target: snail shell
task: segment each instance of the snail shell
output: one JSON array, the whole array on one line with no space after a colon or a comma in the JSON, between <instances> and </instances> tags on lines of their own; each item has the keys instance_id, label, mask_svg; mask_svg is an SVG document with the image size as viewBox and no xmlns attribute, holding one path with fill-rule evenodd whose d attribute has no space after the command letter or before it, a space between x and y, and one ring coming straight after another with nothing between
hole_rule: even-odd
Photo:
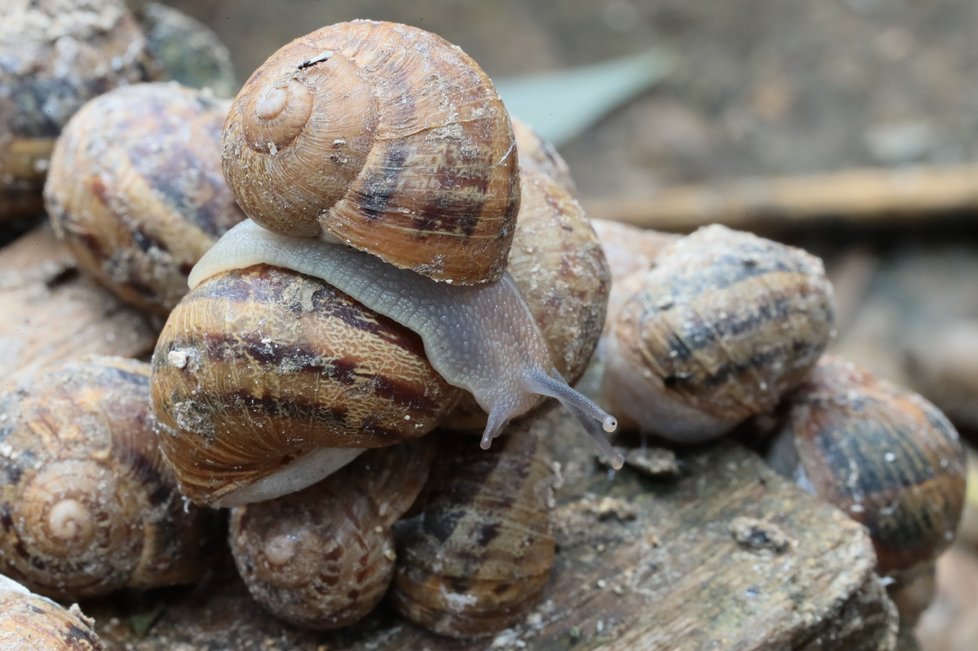
<instances>
[{"instance_id":1,"label":"snail shell","mask_svg":"<svg viewBox=\"0 0 978 651\"><path fill-rule=\"evenodd\" d=\"M222 233L244 218L221 174L219 139L229 103L172 83L138 84L106 93L86 104L69 122L55 146L44 197L57 234L66 240L82 267L124 300L139 307L163 314L168 313L186 292L186 277L194 264Z\"/></svg>"},{"instance_id":2,"label":"snail shell","mask_svg":"<svg viewBox=\"0 0 978 651\"><path fill-rule=\"evenodd\" d=\"M219 243L193 273L199 283L170 315L154 354L153 400L161 419L181 433L161 436L162 449L177 471L183 493L200 502L230 504L267 499L313 483L337 466L329 451L310 457L314 449L376 447L419 436L442 424L463 427L486 427L486 412L497 411L489 432L494 437L508 418L540 404L541 394L557 394L589 411L582 420L610 418L587 401L550 381L555 373L579 377L599 338L608 288L607 271L601 250L580 206L555 182L535 172L526 172L524 206L510 258L515 278L477 288L452 288L391 267L367 255L326 243L274 235L246 221ZM341 285L343 292L370 291L369 278L378 281L391 320L413 319L419 332L438 327L448 343L429 345L405 328L363 306L318 280L255 264L267 261L333 280L325 271L342 260L362 266L343 276L357 286ZM445 418L462 396L458 388L475 384L484 395L480 404L470 397L450 421ZM518 373L532 374L533 392L527 391ZM294 458L304 455L309 473L296 469ZM467 348L446 363L443 358L462 344ZM423 353L433 348L440 356L442 365ZM464 374L474 367L481 376L472 381ZM262 243L271 241L272 257Z\"/></svg>"},{"instance_id":3,"label":"snail shell","mask_svg":"<svg viewBox=\"0 0 978 651\"><path fill-rule=\"evenodd\" d=\"M104 647L95 632L92 620L84 616L76 606L66 609L47 598L32 593L19 584L0 574L0 647L6 651L36 651L40 649L47 651L101 651Z\"/></svg>"},{"instance_id":4,"label":"snail shell","mask_svg":"<svg viewBox=\"0 0 978 651\"><path fill-rule=\"evenodd\" d=\"M844 360L826 356L790 398L787 424L773 446L769 461L780 473L793 478L800 486L834 504L868 528L876 549L880 571L886 573L906 569L934 558L952 542L963 505L966 473L964 452L954 428L937 408L916 394L877 379Z\"/></svg>"},{"instance_id":5,"label":"snail shell","mask_svg":"<svg viewBox=\"0 0 978 651\"><path fill-rule=\"evenodd\" d=\"M193 582L202 571L202 543L208 515L185 505L159 452L149 400L149 367L144 362L95 356L47 368L0 395L0 571L42 593L62 600L101 595L123 587L144 588Z\"/></svg>"},{"instance_id":6,"label":"snail shell","mask_svg":"<svg viewBox=\"0 0 978 651\"><path fill-rule=\"evenodd\" d=\"M625 302L611 326L607 344L607 366L602 391L608 403L643 430L677 441L696 442L719 436L747 418L771 410L785 392L799 383L820 357L833 333L834 313L831 288L819 259L800 250L720 226L708 226L678 241L659 256L655 266L642 277L641 289Z\"/></svg>"},{"instance_id":7,"label":"snail shell","mask_svg":"<svg viewBox=\"0 0 978 651\"><path fill-rule=\"evenodd\" d=\"M532 126L525 122L516 118L512 118L511 122L519 155L520 166L522 171L531 170L538 172L560 184L570 195L576 196L577 192L576 185L571 175L569 167L553 145L541 137ZM519 217L522 219L522 209Z\"/></svg>"},{"instance_id":8,"label":"snail shell","mask_svg":"<svg viewBox=\"0 0 978 651\"><path fill-rule=\"evenodd\" d=\"M472 59L443 39L420 29L392 23L357 21L325 27L288 44L272 55L248 80L231 106L223 141L225 175L245 213L268 229L288 235L337 239L392 263L436 279L466 285L498 280L504 268L519 204L519 179L516 149L509 117L490 80Z\"/></svg>"},{"instance_id":9,"label":"snail shell","mask_svg":"<svg viewBox=\"0 0 978 651\"><path fill-rule=\"evenodd\" d=\"M412 504L424 485L435 452L434 442L429 438L370 451L327 479L301 491L281 498L232 509L229 542L239 571L253 597L275 615L299 626L330 630L351 624L371 611L383 597L393 576L395 555L391 526Z\"/></svg>"},{"instance_id":10,"label":"snail shell","mask_svg":"<svg viewBox=\"0 0 978 651\"><path fill-rule=\"evenodd\" d=\"M159 73L147 50L147 43L138 25L121 0L5 0L0 28L0 218L38 211L41 207L41 191L55 139L70 117L90 98L118 86L153 78Z\"/></svg>"},{"instance_id":11,"label":"snail shell","mask_svg":"<svg viewBox=\"0 0 978 651\"><path fill-rule=\"evenodd\" d=\"M321 280L268 266L258 266L218 276L192 290L170 315L154 352L152 394L157 415L173 429L161 431L160 446L178 475L182 492L195 501L228 505L273 498L316 482L329 472L329 460L314 456L317 449L349 448L351 456L337 462L340 466L365 448L389 445L426 434L448 413L462 394L434 372L424 355L421 339L408 329L370 311ZM296 460L305 460L311 475L296 470Z\"/></svg>"},{"instance_id":12,"label":"snail shell","mask_svg":"<svg viewBox=\"0 0 978 651\"><path fill-rule=\"evenodd\" d=\"M512 426L500 445L483 454L455 439L447 451L441 452L426 490L426 500L421 514L397 525L398 559L392 595L395 608L405 617L439 634L455 637L477 637L500 631L520 620L539 598L551 572L555 557L555 542L550 531L548 499L554 478L530 423L524 422Z\"/></svg>"}]
</instances>

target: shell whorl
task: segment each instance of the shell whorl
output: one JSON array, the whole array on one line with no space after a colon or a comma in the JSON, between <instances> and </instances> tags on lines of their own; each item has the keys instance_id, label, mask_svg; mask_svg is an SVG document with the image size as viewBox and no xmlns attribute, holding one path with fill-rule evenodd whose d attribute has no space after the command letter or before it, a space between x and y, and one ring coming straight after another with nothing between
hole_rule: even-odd
<instances>
[{"instance_id":1,"label":"shell whorl","mask_svg":"<svg viewBox=\"0 0 978 651\"><path fill-rule=\"evenodd\" d=\"M149 368L145 363L113 358L91 357L53 368L0 395L0 559L0 570L43 594L69 599L101 595L122 587L148 587L191 582L200 574L206 514L195 509L186 509L159 452L148 398Z\"/></svg>"},{"instance_id":2,"label":"shell whorl","mask_svg":"<svg viewBox=\"0 0 978 651\"><path fill-rule=\"evenodd\" d=\"M471 285L498 279L504 269L519 205L519 176L514 136L508 115L489 78L466 54L439 37L419 29L391 23L356 21L325 27L283 47L252 75L232 105L223 140L225 175L245 213L269 229L289 235L310 237L324 233L403 268L408 268L438 280Z\"/></svg>"}]
</instances>

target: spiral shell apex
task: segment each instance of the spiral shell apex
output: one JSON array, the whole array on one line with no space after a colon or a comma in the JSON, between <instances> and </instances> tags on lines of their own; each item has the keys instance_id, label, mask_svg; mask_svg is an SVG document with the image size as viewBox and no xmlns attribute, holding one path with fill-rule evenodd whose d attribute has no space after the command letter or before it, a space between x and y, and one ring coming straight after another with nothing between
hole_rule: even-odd
<instances>
[{"instance_id":1,"label":"spiral shell apex","mask_svg":"<svg viewBox=\"0 0 978 651\"><path fill-rule=\"evenodd\" d=\"M392 23L357 21L326 27L290 43L271 56L250 78L234 101L225 129L223 151L225 175L245 213L265 227L287 235L338 239L402 268L408 268L437 280L469 285L498 280L504 268L519 204L519 177L515 141L509 117L489 78L467 55L441 38L416 28Z\"/></svg>"},{"instance_id":2,"label":"spiral shell apex","mask_svg":"<svg viewBox=\"0 0 978 651\"><path fill-rule=\"evenodd\" d=\"M58 599L76 599L106 594L122 587L144 588L193 582L200 575L208 513L186 507L160 454L154 430L156 423L150 411L148 365L138 361L94 356L47 369L0 396L0 570L38 592Z\"/></svg>"}]
</instances>

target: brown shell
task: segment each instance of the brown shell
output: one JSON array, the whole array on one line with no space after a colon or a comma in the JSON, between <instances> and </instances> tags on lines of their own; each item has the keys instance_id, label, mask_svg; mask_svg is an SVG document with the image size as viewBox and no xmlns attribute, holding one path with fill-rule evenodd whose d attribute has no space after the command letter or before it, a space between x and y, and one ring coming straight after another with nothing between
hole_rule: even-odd
<instances>
[{"instance_id":1,"label":"brown shell","mask_svg":"<svg viewBox=\"0 0 978 651\"><path fill-rule=\"evenodd\" d=\"M574 196L557 180L539 171L524 168L521 173L522 200L516 231L509 257L508 270L526 302L548 345L554 365L569 383L574 383L583 373L599 340L605 320L605 310L611 285L608 267L598 239L585 212ZM477 429L485 426L486 416L471 396L466 395L445 426L460 429Z\"/></svg>"},{"instance_id":2,"label":"brown shell","mask_svg":"<svg viewBox=\"0 0 978 651\"><path fill-rule=\"evenodd\" d=\"M0 219L40 209L40 195L55 139L70 117L89 99L118 86L154 78L159 72L148 54L146 41L139 27L122 0L91 0L81 3L76 0L3 0L3 18L0 22Z\"/></svg>"},{"instance_id":3,"label":"brown shell","mask_svg":"<svg viewBox=\"0 0 978 651\"><path fill-rule=\"evenodd\" d=\"M520 198L517 154L510 119L490 80L474 61L442 38L416 28L386 22L356 21L326 27L296 40L274 53L248 80L232 105L223 139L225 175L245 213L269 229L294 236L319 236L322 232L401 267L411 269L437 280L471 285L498 279L505 266Z\"/></svg>"},{"instance_id":4,"label":"brown shell","mask_svg":"<svg viewBox=\"0 0 978 651\"><path fill-rule=\"evenodd\" d=\"M392 594L395 608L405 617L437 633L453 637L476 637L495 633L519 621L536 602L548 580L555 558L555 542L551 534L547 502L553 478L531 424L525 422L509 427L503 438L488 451L473 450L471 441L451 436L448 450L441 452L426 490L426 503L419 515L398 525L398 561Z\"/></svg>"},{"instance_id":5,"label":"brown shell","mask_svg":"<svg viewBox=\"0 0 978 651\"><path fill-rule=\"evenodd\" d=\"M7 651L101 651L104 647L95 632L92 619L86 617L76 606L66 609L47 598L31 593L17 584L0 575L0 649Z\"/></svg>"},{"instance_id":6,"label":"brown shell","mask_svg":"<svg viewBox=\"0 0 978 651\"><path fill-rule=\"evenodd\" d=\"M412 504L424 485L434 454L434 442L428 437L421 440L366 452L349 465L312 487L277 499L232 509L229 542L239 571L253 597L275 615L297 625L317 629L330 629L350 625L371 611L383 597L393 576L395 555L391 526Z\"/></svg>"},{"instance_id":7,"label":"brown shell","mask_svg":"<svg viewBox=\"0 0 978 651\"><path fill-rule=\"evenodd\" d=\"M528 123L513 117L511 120L519 155L520 166L522 170L535 170L556 181L572 196L576 196L577 189L570 172L569 166L551 143L545 140Z\"/></svg>"},{"instance_id":8,"label":"brown shell","mask_svg":"<svg viewBox=\"0 0 978 651\"><path fill-rule=\"evenodd\" d=\"M607 364L602 391L612 410L625 426L630 419L642 430L680 441L695 442L719 436L746 418L772 409L785 392L798 384L819 358L833 334L834 314L831 289L820 260L800 250L720 226L710 226L678 241L659 256L655 267L643 275L641 289L622 305L607 342Z\"/></svg>"},{"instance_id":9,"label":"brown shell","mask_svg":"<svg viewBox=\"0 0 978 651\"><path fill-rule=\"evenodd\" d=\"M319 280L263 265L214 277L194 289L172 312L162 332L153 357L153 401L161 420L176 430L161 433L161 447L177 473L183 493L198 502L211 503L238 488L278 471L302 453L321 447L381 447L430 432L456 403L462 391L447 384L428 364L418 335L371 311Z\"/></svg>"},{"instance_id":10,"label":"brown shell","mask_svg":"<svg viewBox=\"0 0 978 651\"><path fill-rule=\"evenodd\" d=\"M244 218L222 176L219 141L229 103L173 83L154 83L117 89L88 102L70 121L55 146L45 193L47 207L57 234L66 240L83 268L122 299L144 309L166 315L187 291L187 273L220 235Z\"/></svg>"},{"instance_id":11,"label":"brown shell","mask_svg":"<svg viewBox=\"0 0 978 651\"><path fill-rule=\"evenodd\" d=\"M952 542L964 502L966 469L964 452L954 428L938 409L920 396L873 377L845 360L826 356L790 399L788 423L773 448L771 463L781 472L796 479L803 487L835 505L868 528L876 549L881 573L902 570L935 557Z\"/></svg>"},{"instance_id":12,"label":"brown shell","mask_svg":"<svg viewBox=\"0 0 978 651\"><path fill-rule=\"evenodd\" d=\"M149 408L149 364L130 360L94 356L48 368L0 394L0 571L38 592L63 600L101 595L123 587L143 588L194 582L202 570L202 547L208 514L187 506L176 490L173 477L162 461L154 431L158 425Z\"/></svg>"}]
</instances>

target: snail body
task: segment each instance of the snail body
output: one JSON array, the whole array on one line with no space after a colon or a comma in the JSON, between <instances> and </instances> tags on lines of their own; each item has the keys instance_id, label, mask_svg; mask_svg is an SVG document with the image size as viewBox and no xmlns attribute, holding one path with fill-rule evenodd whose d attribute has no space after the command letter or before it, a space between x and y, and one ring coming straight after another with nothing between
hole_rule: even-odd
<instances>
[{"instance_id":1,"label":"snail body","mask_svg":"<svg viewBox=\"0 0 978 651\"><path fill-rule=\"evenodd\" d=\"M537 602L549 577L555 559L555 541L551 534L548 501L553 475L529 421L513 425L501 444L484 454L473 450L455 439L441 453L425 491L426 499L419 515L398 524L396 531L398 542L397 567L392 594L394 606L405 617L437 633L454 637L477 637L495 633L516 623Z\"/></svg>"},{"instance_id":2,"label":"snail body","mask_svg":"<svg viewBox=\"0 0 978 651\"><path fill-rule=\"evenodd\" d=\"M625 301L611 325L606 349L607 365L602 391L609 405L641 430L677 441L698 442L719 436L749 417L772 409L786 391L799 383L821 355L833 333L834 313L831 288L820 261L800 250L718 226L710 226L678 241L658 255L655 266L643 274L637 293Z\"/></svg>"},{"instance_id":3,"label":"snail body","mask_svg":"<svg viewBox=\"0 0 978 651\"><path fill-rule=\"evenodd\" d=\"M45 189L46 204L57 234L66 241L84 269L123 300L145 309L166 315L186 292L186 277L191 267L221 234L243 218L222 176L219 143L228 104L205 93L171 83L136 84L106 93L89 102L70 120L56 143Z\"/></svg>"},{"instance_id":4,"label":"snail body","mask_svg":"<svg viewBox=\"0 0 978 651\"><path fill-rule=\"evenodd\" d=\"M329 629L350 625L371 611L383 597L393 576L395 554L391 526L411 506L424 485L434 454L433 440L427 439L368 451L346 467L321 482L281 498L232 509L229 539L236 565L252 596L273 614L301 627Z\"/></svg>"},{"instance_id":5,"label":"snail body","mask_svg":"<svg viewBox=\"0 0 978 651\"><path fill-rule=\"evenodd\" d=\"M952 542L964 502L966 468L963 448L952 425L936 407L916 394L877 379L842 359L826 356L790 398L787 424L773 445L768 461L781 473L794 479L802 488L834 504L868 528L875 547L881 573L904 571L933 559Z\"/></svg>"},{"instance_id":6,"label":"snail body","mask_svg":"<svg viewBox=\"0 0 978 651\"><path fill-rule=\"evenodd\" d=\"M604 437L593 421L600 422L605 432L615 431L616 421L586 397L567 386L554 367L549 352L530 311L508 273L498 282L472 287L452 287L415 274L404 274L373 256L321 240L289 238L266 230L248 220L229 231L200 261L189 277L192 289L204 279L232 268L245 268L264 263L321 278L369 308L404 325L421 337L431 366L451 384L469 391L489 416L480 445L487 449L509 420L535 406L537 394L558 398L599 441ZM487 346L484 335L491 336L495 345ZM473 329L478 323L482 332Z\"/></svg>"},{"instance_id":7,"label":"snail body","mask_svg":"<svg viewBox=\"0 0 978 651\"><path fill-rule=\"evenodd\" d=\"M23 586L0 574L0 647L6 651L35 651L40 648L49 651L101 651L104 647L95 632L92 620L84 616L76 606L66 609L49 599L33 593Z\"/></svg>"},{"instance_id":8,"label":"snail body","mask_svg":"<svg viewBox=\"0 0 978 651\"><path fill-rule=\"evenodd\" d=\"M90 98L118 86L156 78L159 72L148 51L145 37L122 0L91 0L81 3L71 0L9 0L4 3L3 19L0 23L0 218L41 211L41 192L55 140L68 119Z\"/></svg>"},{"instance_id":9,"label":"snail body","mask_svg":"<svg viewBox=\"0 0 978 651\"><path fill-rule=\"evenodd\" d=\"M193 582L202 571L203 543L207 526L206 513L186 507L159 452L149 402L149 368L144 362L95 356L50 367L0 394L0 571L41 593L59 599L75 599L106 594L121 587L144 588Z\"/></svg>"},{"instance_id":10,"label":"snail body","mask_svg":"<svg viewBox=\"0 0 978 651\"><path fill-rule=\"evenodd\" d=\"M474 284L498 280L505 265L520 200L517 149L508 115L490 80L474 61L447 41L417 28L386 22L355 21L324 27L279 49L250 77L233 103L223 136L225 174L242 209L257 222L275 232L302 237L328 237L372 253L394 265L454 284Z\"/></svg>"}]
</instances>

